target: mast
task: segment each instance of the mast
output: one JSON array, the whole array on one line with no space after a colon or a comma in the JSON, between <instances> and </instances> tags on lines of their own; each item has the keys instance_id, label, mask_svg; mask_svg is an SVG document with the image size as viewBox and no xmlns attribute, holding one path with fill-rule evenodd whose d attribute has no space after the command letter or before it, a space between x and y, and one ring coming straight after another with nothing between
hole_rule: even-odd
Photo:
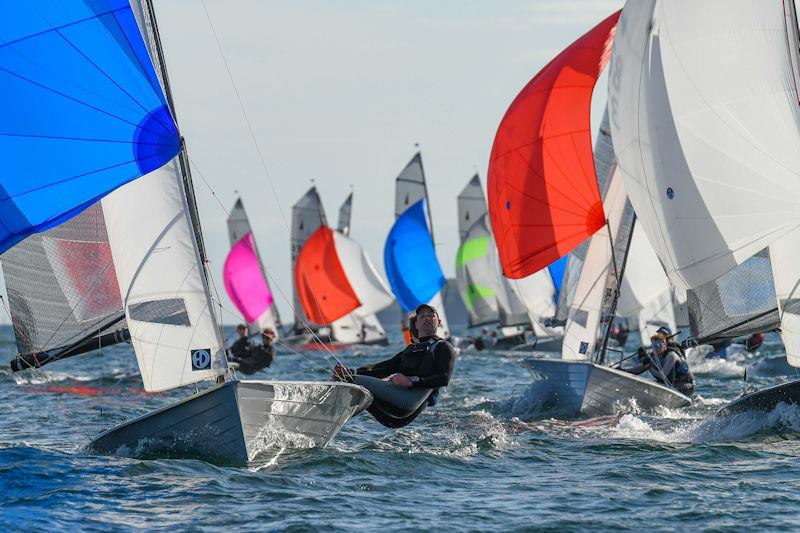
<instances>
[{"instance_id":1,"label":"mast","mask_svg":"<svg viewBox=\"0 0 800 533\"><path fill-rule=\"evenodd\" d=\"M180 133L180 129L169 80L155 12L152 0L143 0L144 30L151 29L146 36L152 43L155 56L157 71L161 80L170 110ZM184 137L180 134L181 148L178 160L183 180L186 197L189 208L189 212L202 265L205 267L208 263L193 184L186 146ZM208 278L207 268L203 268L204 275Z\"/></svg>"},{"instance_id":2,"label":"mast","mask_svg":"<svg viewBox=\"0 0 800 533\"><path fill-rule=\"evenodd\" d=\"M616 261L614 258L614 253L613 242L611 247L612 253L612 259L617 277L617 285L615 290L608 321L604 335L602 345L597 358L597 364L604 364L605 360L605 355L610 335L611 328L619 299L621 290L621 285L630 249L634 229L636 222L636 215L634 211L632 219L627 242L621 265L618 274L616 271ZM609 225L609 240L611 238Z\"/></svg>"}]
</instances>

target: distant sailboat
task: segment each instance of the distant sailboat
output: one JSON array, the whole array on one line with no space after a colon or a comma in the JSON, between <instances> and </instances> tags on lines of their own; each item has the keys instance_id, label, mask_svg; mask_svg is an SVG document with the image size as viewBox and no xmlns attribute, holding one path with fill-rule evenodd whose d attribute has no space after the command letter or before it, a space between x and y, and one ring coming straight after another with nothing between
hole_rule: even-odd
<instances>
[{"instance_id":1,"label":"distant sailboat","mask_svg":"<svg viewBox=\"0 0 800 533\"><path fill-rule=\"evenodd\" d=\"M690 400L673 389L607 366L606 354L610 319L602 336L598 334L603 317L614 317L635 218L631 209L625 209L627 200L621 179L613 164L596 166L611 172L610 177L602 180L605 194L602 201L591 148L590 107L593 88L608 58L619 12L607 18L563 51L530 81L513 102L498 128L489 169L490 212L504 271L510 277L521 278L541 269L580 245L587 237L591 238L574 291L566 322L561 360L527 358L526 365L537 375L544 374L554 389L559 411L566 415L594 415L613 412L620 402L632 397L643 407L687 405Z\"/></svg>"},{"instance_id":2,"label":"distant sailboat","mask_svg":"<svg viewBox=\"0 0 800 533\"><path fill-rule=\"evenodd\" d=\"M269 327L279 337L280 317L255 240L254 235L241 199L238 198L228 217L227 225L231 249L226 259L223 269L223 279L226 290L232 302L242 314L248 323L250 335L257 334Z\"/></svg>"},{"instance_id":3,"label":"distant sailboat","mask_svg":"<svg viewBox=\"0 0 800 533\"><path fill-rule=\"evenodd\" d=\"M446 281L436 256L425 177L421 156L418 152L396 178L395 197L395 222L389 233L384 249L384 264L390 286L403 312L408 314L422 304L429 304L437 310L441 323L438 333L443 338L450 337L450 331L446 316L441 292L445 285Z\"/></svg>"},{"instance_id":4,"label":"distant sailboat","mask_svg":"<svg viewBox=\"0 0 800 533\"><path fill-rule=\"evenodd\" d=\"M360 245L339 231L333 231L327 226L319 197L314 188L299 202L304 205L303 210L295 212L304 218L297 226L298 230L313 227L313 221L322 221L304 241L298 238L293 241L301 244L294 262L294 284L301 311L317 329L318 338L331 344L387 344L383 329L375 316L376 312L390 305L393 299L385 283ZM351 196L345 204L347 223L348 228Z\"/></svg>"},{"instance_id":5,"label":"distant sailboat","mask_svg":"<svg viewBox=\"0 0 800 533\"><path fill-rule=\"evenodd\" d=\"M365 252L358 243L349 238L351 224L353 193L351 192L340 207L336 231L347 238L339 241L340 255L345 262L345 270L352 283L357 287L365 289L361 299L363 305L345 316L331 323L332 335L337 341L347 344L372 344L387 345L388 341L384 329L377 317L376 313L391 304L394 300L389 288Z\"/></svg>"},{"instance_id":6,"label":"distant sailboat","mask_svg":"<svg viewBox=\"0 0 800 533\"><path fill-rule=\"evenodd\" d=\"M557 292L554 279L561 280L560 275L551 276L550 266L521 280L511 280L502 275L501 269L493 236L491 232L488 212L479 177L475 175L458 195L458 205L460 244L456 257L456 278L460 295L467 309L471 327L498 322L500 335L492 338L495 347L509 347L525 342L526 331L531 329L536 338L531 347L544 338L546 343L561 333L545 326L543 322L554 314Z\"/></svg>"},{"instance_id":7,"label":"distant sailboat","mask_svg":"<svg viewBox=\"0 0 800 533\"><path fill-rule=\"evenodd\" d=\"M613 58L609 87L609 107L617 155L631 202L641 216L641 223L672 283L688 293L689 321L696 340L724 338L747 331L772 328L779 319L790 365L800 365L795 352L793 292L798 280L794 252L800 219L797 170L800 166L800 106L798 102L798 29L794 2L718 1L678 4L653 1L627 1ZM750 409L769 410L781 401L800 401L800 380L743 396L721 410L727 414Z\"/></svg>"},{"instance_id":8,"label":"distant sailboat","mask_svg":"<svg viewBox=\"0 0 800 533\"><path fill-rule=\"evenodd\" d=\"M81 1L66 0L46 7L28 1L5 13L0 60L4 79L0 92L21 111L6 117L7 134L0 139L1 161L18 170L3 173L3 187L11 193L0 213L10 213L15 224L3 223L14 230L2 237L6 249L32 232L53 228L32 242L46 271L56 276L49 286L54 294L37 294L36 273L20 268L6 281L18 336L38 341L17 343L22 353L15 367L39 366L51 360L127 339L133 344L145 390L160 391L209 380L210 387L183 400L103 432L88 447L101 453L124 452L152 456L197 457L239 463L252 459L271 434L298 434L317 444L325 445L349 418L368 404L371 396L364 389L332 383L227 381L222 342L206 279L205 256L185 149L177 130L151 3L111 2L103 13ZM36 318L47 309L48 299L58 303L49 310L66 313L45 323ZM69 335L57 335L59 319L74 326ZM96 254L97 261L87 261L88 254ZM15 262L4 255L3 264Z\"/></svg>"}]
</instances>

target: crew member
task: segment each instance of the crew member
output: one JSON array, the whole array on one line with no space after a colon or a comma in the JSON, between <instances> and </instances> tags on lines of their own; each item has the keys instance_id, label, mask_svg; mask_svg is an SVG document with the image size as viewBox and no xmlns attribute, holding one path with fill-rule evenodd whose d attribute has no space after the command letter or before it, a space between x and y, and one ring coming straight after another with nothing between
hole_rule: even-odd
<instances>
[{"instance_id":1,"label":"crew member","mask_svg":"<svg viewBox=\"0 0 800 533\"><path fill-rule=\"evenodd\" d=\"M388 427L402 427L413 421L424 408L434 402L439 388L447 386L454 370L456 355L452 345L435 334L441 322L437 312L431 305L423 304L416 308L414 319L409 321L410 331L418 336L418 340L390 359L357 368L347 368L338 364L334 369L333 379L348 381L364 386L373 394L374 400L368 411L380 422Z\"/></svg>"},{"instance_id":2,"label":"crew member","mask_svg":"<svg viewBox=\"0 0 800 533\"><path fill-rule=\"evenodd\" d=\"M662 333L656 333L651 339L652 356L641 346L637 353L639 360L639 366L624 370L637 375L649 370L653 377L660 383L670 386L686 396L691 396L694 392L696 387L694 377L688 365L680 356L678 351L668 346L666 336Z\"/></svg>"},{"instance_id":3,"label":"crew member","mask_svg":"<svg viewBox=\"0 0 800 533\"><path fill-rule=\"evenodd\" d=\"M240 358L250 357L253 346L249 338L245 324L240 324L236 326L236 331L239 337L231 346L227 351L228 361L236 362Z\"/></svg>"}]
</instances>

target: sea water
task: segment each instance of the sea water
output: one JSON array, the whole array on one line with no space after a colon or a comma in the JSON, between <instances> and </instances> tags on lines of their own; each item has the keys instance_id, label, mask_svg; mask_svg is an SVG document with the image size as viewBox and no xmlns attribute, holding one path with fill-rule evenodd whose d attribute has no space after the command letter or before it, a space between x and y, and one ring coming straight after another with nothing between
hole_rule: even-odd
<instances>
[{"instance_id":1,"label":"sea water","mask_svg":"<svg viewBox=\"0 0 800 533\"><path fill-rule=\"evenodd\" d=\"M246 468L224 467L197 460L147 460L118 456L94 456L80 449L94 434L119 422L188 395L193 389L157 394L144 394L130 346L122 345L46 367L45 372L13 374L0 370L0 397L4 408L0 423L0 529L21 531L164 530L434 530L539 529L556 531L590 529L704 529L800 528L800 409L782 405L769 414L744 414L721 422L708 416L743 392L743 367L750 364L747 386L760 387L787 380L794 370L770 361L783 352L779 337L771 333L758 354L728 361L694 362L699 388L692 407L642 412L630 403L614 416L568 421L548 417L548 387L520 367L521 353L465 351L459 358L451 384L441 396L438 405L425 411L412 425L396 431L383 428L365 413L352 420L329 446L321 450L293 443L267 449ZM333 360L323 352L292 353L281 351L270 368L252 377L259 379L327 379ZM400 349L399 338L390 347L356 347L336 354L346 364L355 366L386 358ZM0 329L0 359L7 361L14 355L11 330ZM634 340L625 349L635 351Z\"/></svg>"}]
</instances>

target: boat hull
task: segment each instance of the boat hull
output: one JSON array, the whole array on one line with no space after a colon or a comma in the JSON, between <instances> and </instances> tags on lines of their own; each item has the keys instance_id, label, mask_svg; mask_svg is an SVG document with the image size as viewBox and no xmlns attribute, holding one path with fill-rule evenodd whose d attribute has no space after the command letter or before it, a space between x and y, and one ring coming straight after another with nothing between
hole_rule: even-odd
<instances>
[{"instance_id":1,"label":"boat hull","mask_svg":"<svg viewBox=\"0 0 800 533\"><path fill-rule=\"evenodd\" d=\"M746 394L728 404L719 410L715 416L720 417L733 415L744 412L771 412L779 403L794 404L800 404L800 380L796 380L790 382L777 385Z\"/></svg>"},{"instance_id":2,"label":"boat hull","mask_svg":"<svg viewBox=\"0 0 800 533\"><path fill-rule=\"evenodd\" d=\"M103 454L117 454L142 458L197 458L212 462L231 464L243 464L254 459L261 451L276 447L315 447L327 445L351 417L367 407L372 399L370 393L361 387L345 383L305 382L230 381L195 394L186 399L139 417L103 432L90 442L87 449Z\"/></svg>"},{"instance_id":3,"label":"boat hull","mask_svg":"<svg viewBox=\"0 0 800 533\"><path fill-rule=\"evenodd\" d=\"M553 388L554 407L556 412L568 417L585 416L596 416L614 414L627 405L630 400L635 400L638 407L647 410L662 406L672 408L685 406L691 403L690 398L668 387L623 371L587 362L534 358L526 358L522 364L538 379L542 374Z\"/></svg>"}]
</instances>

